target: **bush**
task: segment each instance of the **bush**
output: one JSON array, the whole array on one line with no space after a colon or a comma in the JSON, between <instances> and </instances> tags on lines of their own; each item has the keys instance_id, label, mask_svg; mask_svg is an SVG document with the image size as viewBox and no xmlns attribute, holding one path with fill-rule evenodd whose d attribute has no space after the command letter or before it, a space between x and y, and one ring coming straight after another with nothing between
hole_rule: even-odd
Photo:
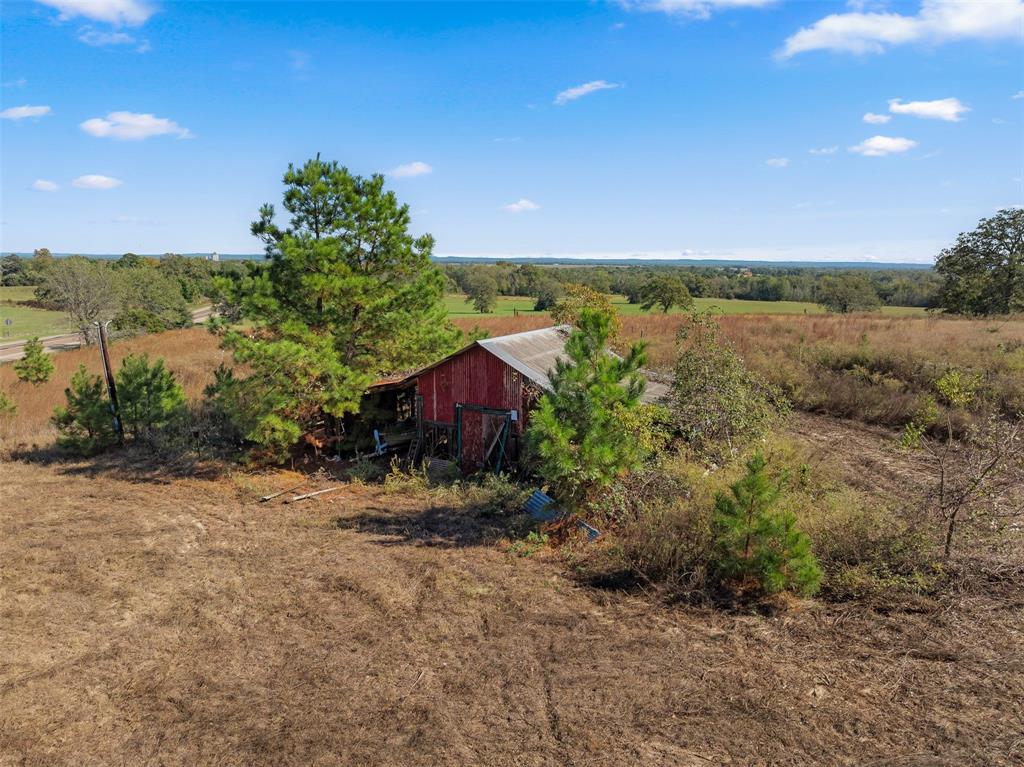
<instances>
[{"instance_id":1,"label":"bush","mask_svg":"<svg viewBox=\"0 0 1024 767\"><path fill-rule=\"evenodd\" d=\"M24 357L13 364L13 368L19 380L36 384L46 383L54 372L54 363L45 353L44 348L38 337L33 337L26 342L24 348Z\"/></svg>"},{"instance_id":2,"label":"bush","mask_svg":"<svg viewBox=\"0 0 1024 767\"><path fill-rule=\"evenodd\" d=\"M0 391L0 417L7 416L13 416L17 411L17 406L7 393Z\"/></svg>"},{"instance_id":3,"label":"bush","mask_svg":"<svg viewBox=\"0 0 1024 767\"><path fill-rule=\"evenodd\" d=\"M109 403L106 397L104 384L100 377L90 375L84 365L80 365L65 392L67 403L65 407L56 406L52 420L59 433L58 444L69 451L82 455L93 455L115 444L117 440Z\"/></svg>"},{"instance_id":4,"label":"bush","mask_svg":"<svg viewBox=\"0 0 1024 767\"><path fill-rule=\"evenodd\" d=\"M600 542L568 553L583 576L598 583L618 585L638 580L665 591L674 601L707 602L734 595L736 584L722 584L721 541L715 537L715 497L723 495L734 500L729 483L744 478L739 464L732 462L713 472L683 455L665 457L656 468L636 472L611 485L592 508L591 520L604 534ZM907 593L921 594L935 590L944 572L936 563L934 540L920 524L920 520L848 486L828 466L810 465L803 449L786 440L769 439L768 446L777 477L788 476L785 493L779 494L771 513L790 517L813 543L814 557L821 572L820 595L831 600L898 598ZM764 593L759 583L743 595L752 597Z\"/></svg>"},{"instance_id":5,"label":"bush","mask_svg":"<svg viewBox=\"0 0 1024 767\"><path fill-rule=\"evenodd\" d=\"M673 424L686 442L702 457L720 461L737 452L740 447L761 436L788 410L788 403L777 388L748 370L728 339L722 336L719 325L707 314L693 313L682 325L677 336L677 358L669 404Z\"/></svg>"},{"instance_id":6,"label":"bush","mask_svg":"<svg viewBox=\"0 0 1024 767\"><path fill-rule=\"evenodd\" d=\"M166 428L173 420L182 416L186 407L184 391L171 372L165 368L163 358L150 365L147 353L140 356L132 355L125 357L116 378L121 419L126 433L134 439L151 437L154 431Z\"/></svg>"},{"instance_id":7,"label":"bush","mask_svg":"<svg viewBox=\"0 0 1024 767\"><path fill-rule=\"evenodd\" d=\"M786 481L785 475L774 482L768 477L766 460L762 454L756 453L747 463L747 474L731 486L731 496L721 493L717 496L712 524L715 551L713 569L720 584L739 596L751 594L772 594L784 591L805 595L813 594L820 587L821 571L813 554L809 537L798 529L794 513L774 509Z\"/></svg>"}]
</instances>

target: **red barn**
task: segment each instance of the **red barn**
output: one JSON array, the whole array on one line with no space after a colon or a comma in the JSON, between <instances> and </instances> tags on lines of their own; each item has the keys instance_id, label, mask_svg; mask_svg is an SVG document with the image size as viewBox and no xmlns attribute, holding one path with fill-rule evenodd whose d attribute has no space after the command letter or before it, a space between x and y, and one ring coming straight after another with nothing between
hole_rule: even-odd
<instances>
[{"instance_id":1,"label":"red barn","mask_svg":"<svg viewBox=\"0 0 1024 767\"><path fill-rule=\"evenodd\" d=\"M550 387L549 374L558 359L563 358L569 327L562 326L531 331L478 341L409 377L408 382L415 381L419 428L418 450L424 450L431 455L446 453L458 462L464 470L492 468L497 470L514 462L518 456L530 412L543 392ZM642 400L652 402L667 394L667 386L649 381Z\"/></svg>"}]
</instances>

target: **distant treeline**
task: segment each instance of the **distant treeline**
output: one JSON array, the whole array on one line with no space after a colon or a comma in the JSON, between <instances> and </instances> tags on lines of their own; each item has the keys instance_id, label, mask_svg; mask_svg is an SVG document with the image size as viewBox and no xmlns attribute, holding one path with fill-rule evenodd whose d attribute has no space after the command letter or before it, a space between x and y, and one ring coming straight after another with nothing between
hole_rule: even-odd
<instances>
[{"instance_id":1,"label":"distant treeline","mask_svg":"<svg viewBox=\"0 0 1024 767\"><path fill-rule=\"evenodd\" d=\"M835 292L837 282L855 285L861 299L889 306L932 307L942 280L931 268L858 269L785 266L681 266L677 265L583 266L499 262L492 264L439 264L447 279L449 291L476 294L482 290L503 296L523 296L535 298L537 309L549 309L563 296L566 284L582 284L599 292L624 295L632 303L642 303L643 288L655 277L670 275L681 280L692 297L825 303L829 294ZM128 253L116 260L91 258L92 262L113 269L147 267L178 282L186 302L213 295L213 275L236 276L261 270L268 262L248 261L210 261L200 258L169 253L159 258ZM47 270L57 261L46 249L39 249L32 258L10 254L0 258L0 285L42 285ZM135 272L134 277L141 279L149 272Z\"/></svg>"},{"instance_id":2,"label":"distant treeline","mask_svg":"<svg viewBox=\"0 0 1024 767\"><path fill-rule=\"evenodd\" d=\"M153 332L191 325L192 321L191 307L215 300L217 293L213 278L219 275L229 276L247 271L242 262L224 263L172 254L157 258L128 253L116 260L72 256L56 258L47 249L38 249L31 258L12 255L0 257L0 286L35 286L33 305L37 307L65 312L87 340L92 337L95 322L111 320L115 330L130 332L142 330Z\"/></svg>"},{"instance_id":3,"label":"distant treeline","mask_svg":"<svg viewBox=\"0 0 1024 767\"><path fill-rule=\"evenodd\" d=\"M481 282L494 283L498 295L532 297L537 299L539 308L546 308L559 299L567 284L582 284L600 292L624 295L633 303L641 303L644 286L657 276L671 275L681 280L692 297L823 303L826 294L834 289L835 282L855 280L859 287L873 291L881 304L891 306L926 307L932 304L942 280L930 269L882 269L862 270L794 267L674 266L641 265L621 267L584 266L554 266L500 262L495 264L442 265L451 290L471 294L478 290Z\"/></svg>"}]
</instances>

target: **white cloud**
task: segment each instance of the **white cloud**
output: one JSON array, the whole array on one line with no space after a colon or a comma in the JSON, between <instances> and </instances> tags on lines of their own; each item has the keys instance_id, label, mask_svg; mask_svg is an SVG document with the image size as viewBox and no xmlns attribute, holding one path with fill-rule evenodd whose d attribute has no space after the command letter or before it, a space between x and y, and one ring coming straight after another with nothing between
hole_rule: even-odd
<instances>
[{"instance_id":1,"label":"white cloud","mask_svg":"<svg viewBox=\"0 0 1024 767\"><path fill-rule=\"evenodd\" d=\"M519 213L529 211L535 211L540 209L539 205L528 199L522 198L515 202L502 207L503 210L510 213Z\"/></svg>"},{"instance_id":2,"label":"white cloud","mask_svg":"<svg viewBox=\"0 0 1024 767\"><path fill-rule=\"evenodd\" d=\"M923 0L916 15L879 12L857 12L830 14L808 27L804 27L788 38L778 55L784 59L812 50L827 50L857 54L880 53L892 46L917 42L934 44L967 39L983 39L1020 38L1024 29L1024 0Z\"/></svg>"},{"instance_id":3,"label":"white cloud","mask_svg":"<svg viewBox=\"0 0 1024 767\"><path fill-rule=\"evenodd\" d=\"M871 124L883 124L887 123L891 120L891 116L888 115L869 112L864 114L862 118L863 122Z\"/></svg>"},{"instance_id":4,"label":"white cloud","mask_svg":"<svg viewBox=\"0 0 1024 767\"><path fill-rule=\"evenodd\" d=\"M51 108L48 106L42 106L22 105L24 106L13 107L0 111L0 119L19 120L29 118L45 116L51 114Z\"/></svg>"},{"instance_id":5,"label":"white cloud","mask_svg":"<svg viewBox=\"0 0 1024 767\"><path fill-rule=\"evenodd\" d=\"M120 179L97 174L88 174L76 178L72 183L76 188L85 189L106 190L115 188L123 183Z\"/></svg>"},{"instance_id":6,"label":"white cloud","mask_svg":"<svg viewBox=\"0 0 1024 767\"><path fill-rule=\"evenodd\" d=\"M67 20L78 16L118 26L138 26L143 24L157 11L154 7L139 0L37 0L42 4L57 9L60 13L60 20Z\"/></svg>"},{"instance_id":7,"label":"white cloud","mask_svg":"<svg viewBox=\"0 0 1024 767\"><path fill-rule=\"evenodd\" d=\"M2 83L2 87L7 88L19 88L24 87L27 83L27 79L23 78L20 78L15 80L10 81L6 81Z\"/></svg>"},{"instance_id":8,"label":"white cloud","mask_svg":"<svg viewBox=\"0 0 1024 767\"><path fill-rule=\"evenodd\" d=\"M903 103L901 99L889 99L889 110L896 114L907 114L928 119L938 119L946 121L960 121L963 114L971 109L955 98L946 98L932 101L916 101Z\"/></svg>"},{"instance_id":9,"label":"white cloud","mask_svg":"<svg viewBox=\"0 0 1024 767\"><path fill-rule=\"evenodd\" d=\"M419 161L416 161L400 165L388 172L388 175L397 178L415 177L432 173L434 169L429 164Z\"/></svg>"},{"instance_id":10,"label":"white cloud","mask_svg":"<svg viewBox=\"0 0 1024 767\"><path fill-rule=\"evenodd\" d=\"M123 111L109 113L105 118L93 118L80 123L80 129L96 137L108 137L120 140L139 140L158 135L175 135L181 139L193 138L193 134L170 119L156 117L152 114L142 114Z\"/></svg>"},{"instance_id":11,"label":"white cloud","mask_svg":"<svg viewBox=\"0 0 1024 767\"><path fill-rule=\"evenodd\" d=\"M848 151L872 157L904 152L917 146L917 142L910 139L898 137L891 137L876 135L854 146L850 147Z\"/></svg>"},{"instance_id":12,"label":"white cloud","mask_svg":"<svg viewBox=\"0 0 1024 767\"><path fill-rule=\"evenodd\" d=\"M44 192L56 192L59 188L58 184L52 181L42 179L38 179L33 182L32 187L34 190Z\"/></svg>"},{"instance_id":13,"label":"white cloud","mask_svg":"<svg viewBox=\"0 0 1024 767\"><path fill-rule=\"evenodd\" d=\"M789 158L781 157L779 158L773 158L766 160L766 164L772 167L779 168L783 168L789 165Z\"/></svg>"},{"instance_id":14,"label":"white cloud","mask_svg":"<svg viewBox=\"0 0 1024 767\"><path fill-rule=\"evenodd\" d=\"M604 80L595 80L576 86L564 90L557 95L554 100L554 104L559 105L563 105L569 102L580 98L591 93L607 89L613 89L621 87L618 83L611 83Z\"/></svg>"},{"instance_id":15,"label":"white cloud","mask_svg":"<svg viewBox=\"0 0 1024 767\"><path fill-rule=\"evenodd\" d=\"M653 11L662 12L673 15L702 19L708 19L716 11L741 8L758 8L775 4L776 0L620 0L620 4L627 8L635 9L643 11Z\"/></svg>"},{"instance_id":16,"label":"white cloud","mask_svg":"<svg viewBox=\"0 0 1024 767\"><path fill-rule=\"evenodd\" d=\"M1022 91L1019 91L1010 98L1014 100L1024 99L1024 90L1020 90Z\"/></svg>"},{"instance_id":17,"label":"white cloud","mask_svg":"<svg viewBox=\"0 0 1024 767\"><path fill-rule=\"evenodd\" d=\"M78 39L82 42L95 47L99 47L111 45L137 45L137 52L146 52L151 48L148 40L140 41L132 35L120 31L110 32L98 30L90 26L80 28Z\"/></svg>"},{"instance_id":18,"label":"white cloud","mask_svg":"<svg viewBox=\"0 0 1024 767\"><path fill-rule=\"evenodd\" d=\"M839 147L837 146L832 146L828 147L814 148L808 150L810 154L815 155L829 155L834 154L838 151Z\"/></svg>"}]
</instances>

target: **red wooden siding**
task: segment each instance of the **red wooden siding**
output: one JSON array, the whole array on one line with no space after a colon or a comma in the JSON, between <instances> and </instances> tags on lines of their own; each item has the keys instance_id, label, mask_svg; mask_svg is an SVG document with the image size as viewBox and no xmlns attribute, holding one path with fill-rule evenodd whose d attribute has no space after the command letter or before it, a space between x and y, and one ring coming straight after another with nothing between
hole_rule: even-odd
<instances>
[{"instance_id":1,"label":"red wooden siding","mask_svg":"<svg viewBox=\"0 0 1024 767\"><path fill-rule=\"evenodd\" d=\"M423 398L423 418L430 421L455 424L455 404L472 404L491 408L517 411L520 419L512 425L515 432L521 432L524 420L523 405L523 375L481 347L474 346L418 376L417 381L418 392Z\"/></svg>"}]
</instances>

